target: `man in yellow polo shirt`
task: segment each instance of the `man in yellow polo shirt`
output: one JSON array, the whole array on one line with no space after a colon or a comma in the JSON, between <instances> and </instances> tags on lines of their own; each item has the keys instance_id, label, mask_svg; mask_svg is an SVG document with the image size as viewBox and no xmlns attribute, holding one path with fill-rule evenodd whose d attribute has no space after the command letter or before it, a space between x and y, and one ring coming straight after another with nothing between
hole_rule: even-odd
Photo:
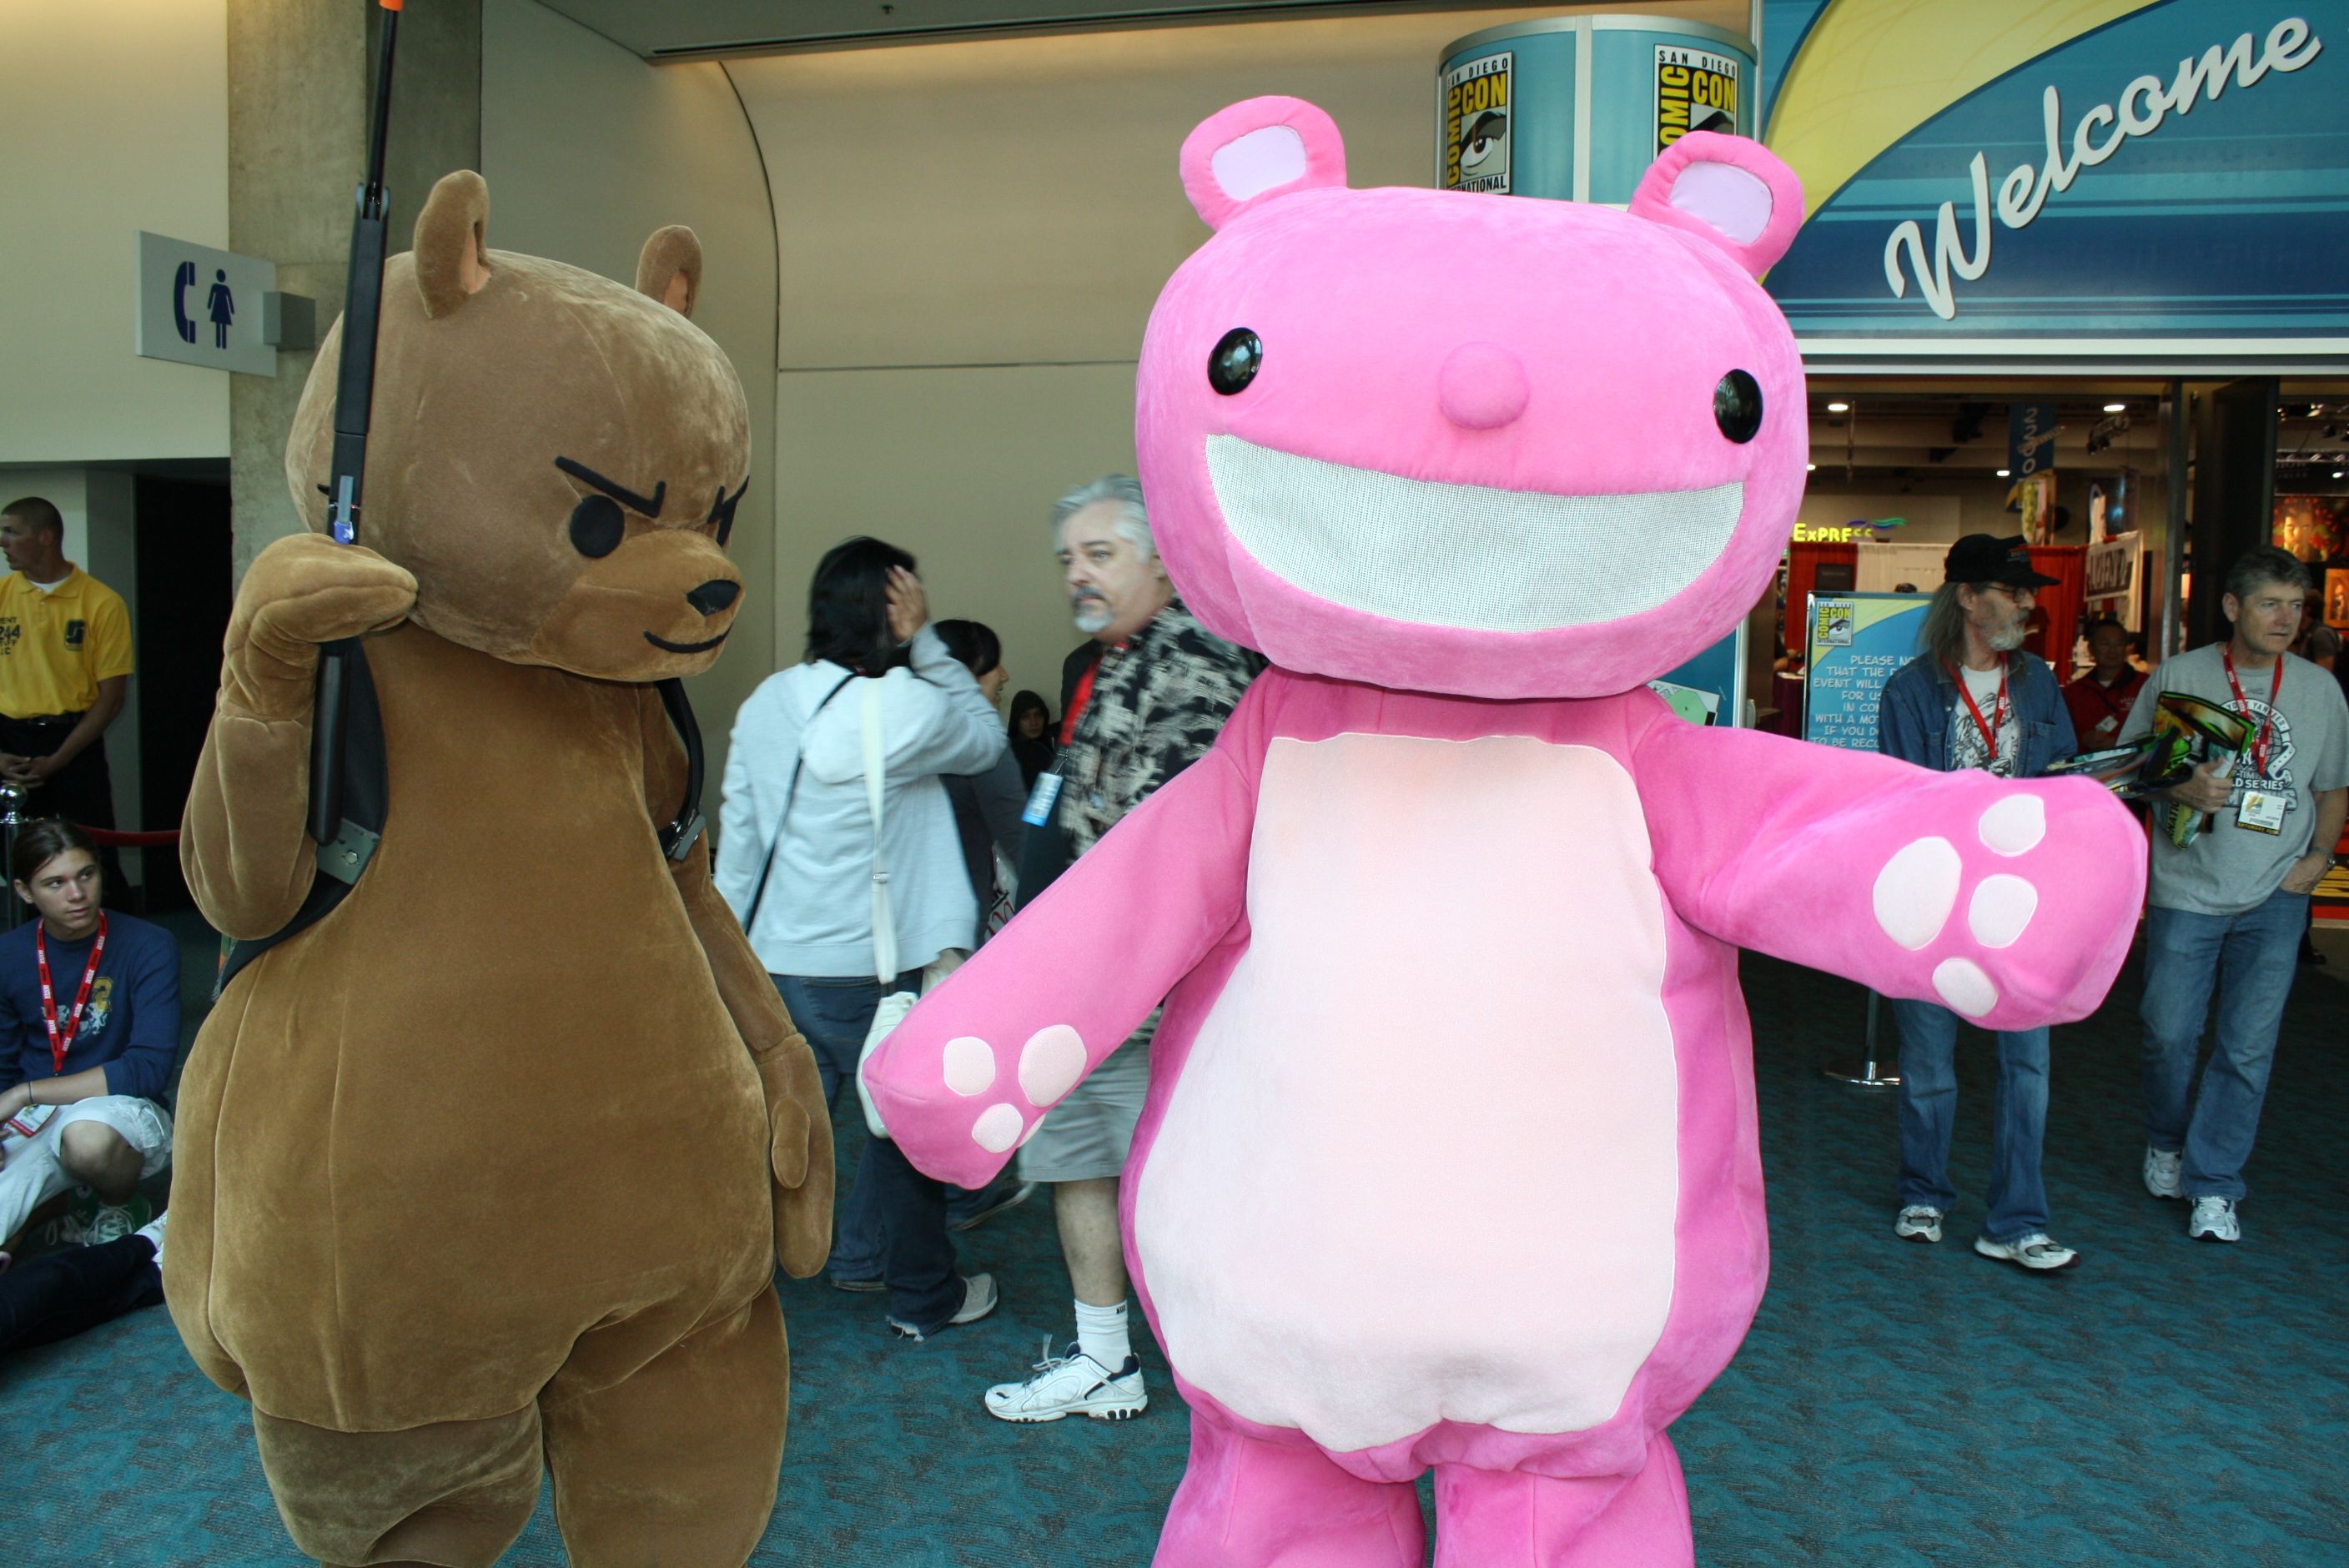
<instances>
[{"instance_id":1,"label":"man in yellow polo shirt","mask_svg":"<svg viewBox=\"0 0 2349 1568\"><path fill-rule=\"evenodd\" d=\"M116 820L102 733L121 711L133 663L129 619L122 597L65 559L62 551L63 519L55 505L41 498L25 498L0 509L0 549L13 571L0 580L0 775L25 791L24 815L61 817L88 826L111 829ZM109 888L120 885L118 873L107 876Z\"/></svg>"}]
</instances>

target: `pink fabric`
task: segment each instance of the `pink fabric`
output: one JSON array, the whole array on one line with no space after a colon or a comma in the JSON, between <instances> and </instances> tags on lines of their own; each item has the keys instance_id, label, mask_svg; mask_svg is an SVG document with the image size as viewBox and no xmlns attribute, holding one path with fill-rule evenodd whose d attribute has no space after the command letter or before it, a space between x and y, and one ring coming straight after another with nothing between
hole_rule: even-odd
<instances>
[{"instance_id":1,"label":"pink fabric","mask_svg":"<svg viewBox=\"0 0 2349 1568\"><path fill-rule=\"evenodd\" d=\"M1661 160L1630 211L1413 190L1347 191L1335 127L1297 99L1255 99L1214 116L1184 146L1185 185L1216 233L1168 284L1143 346L1137 434L1156 539L1185 601L1211 627L1272 657L1211 752L1157 792L916 1008L866 1067L875 1101L917 1167L978 1188L1061 1092L1165 1000L1122 1204L1136 1289L1194 1413L1194 1454L1157 1558L1162 1565L1418 1562L1407 1481L1435 1467L1444 1563L1687 1563L1685 1501L1664 1431L1734 1354L1764 1287L1767 1248L1748 1026L1735 976L1740 944L2016 1027L2084 1016L2113 980L2142 893L2142 849L2129 816L2093 784L2004 782L1677 721L1640 684L1727 633L1767 586L1804 483L1803 380L1791 334L1755 284L1801 213L1794 177L1756 146L1695 132ZM1267 160L1215 155L1266 129L1288 127L1307 151L1301 178L1257 191ZM1740 445L1715 424L1713 388L1735 368L1764 390L1760 433ZM1209 350L1243 325L1265 348L1255 378L1227 396L1206 381ZM1259 553L1320 584L1443 608L1448 622L1364 613L1268 569ZM1636 1219L1619 1249L1574 1229L1568 1208L1615 1204ZM1599 600L1636 583L1661 600L1610 616ZM1226 517L1208 455L1255 512Z\"/></svg>"}]
</instances>

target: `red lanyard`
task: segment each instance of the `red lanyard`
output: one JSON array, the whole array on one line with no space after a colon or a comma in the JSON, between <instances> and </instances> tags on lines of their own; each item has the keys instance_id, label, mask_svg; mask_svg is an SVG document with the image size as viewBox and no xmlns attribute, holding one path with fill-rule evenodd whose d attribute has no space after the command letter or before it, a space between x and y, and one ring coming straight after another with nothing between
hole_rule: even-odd
<instances>
[{"instance_id":1,"label":"red lanyard","mask_svg":"<svg viewBox=\"0 0 2349 1568\"><path fill-rule=\"evenodd\" d=\"M1988 767L1994 769L1998 760L1998 735L2006 721L2008 704L2007 659L2002 655L2000 667L2000 682L1993 707L1992 720L1987 721L1972 697L1962 671L1952 665L1951 672L1960 694L1983 738L1988 753Z\"/></svg>"},{"instance_id":2,"label":"red lanyard","mask_svg":"<svg viewBox=\"0 0 2349 1568\"><path fill-rule=\"evenodd\" d=\"M1123 653L1130 645L1122 641L1107 650L1087 668L1074 691L1070 707L1064 718L1061 733L1061 744L1064 747L1071 743L1081 717L1092 699L1102 664L1110 652Z\"/></svg>"},{"instance_id":3,"label":"red lanyard","mask_svg":"<svg viewBox=\"0 0 2349 1568\"><path fill-rule=\"evenodd\" d=\"M2279 655L2275 659L2269 706L2270 715L2261 720L2260 731L2251 747L2256 779L2265 777L2267 753L2272 727L2272 717L2280 693L2284 659ZM2222 659L2234 698L2241 716L2248 720L2251 717L2249 700L2237 676L2230 644L2222 645Z\"/></svg>"},{"instance_id":4,"label":"red lanyard","mask_svg":"<svg viewBox=\"0 0 2349 1568\"><path fill-rule=\"evenodd\" d=\"M45 923L36 929L36 944L37 967L47 1033L56 1072L62 1076L67 1057L83 1019L105 948L107 937L107 917L101 912L95 941L81 979L73 1009L60 1032L50 969L47 956Z\"/></svg>"}]
</instances>

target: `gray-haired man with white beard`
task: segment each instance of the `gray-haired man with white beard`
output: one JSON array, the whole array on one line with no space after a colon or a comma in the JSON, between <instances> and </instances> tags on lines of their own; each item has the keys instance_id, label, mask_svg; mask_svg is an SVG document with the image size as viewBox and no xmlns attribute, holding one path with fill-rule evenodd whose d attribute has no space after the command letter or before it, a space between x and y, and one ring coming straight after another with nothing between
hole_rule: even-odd
<instances>
[{"instance_id":1,"label":"gray-haired man with white beard","mask_svg":"<svg viewBox=\"0 0 2349 1568\"><path fill-rule=\"evenodd\" d=\"M1206 631L1181 604L1154 551L1140 484L1129 476L1111 475L1070 491L1052 509L1054 542L1076 625L1102 647L1099 662L1079 678L1064 704L1061 748L1053 771L1040 777L1028 815L1032 835L1052 803L1071 856L1081 855L1149 794L1209 749L1259 666L1254 656ZM988 1409L1007 1421L1050 1421L1073 1414L1119 1419L1145 1408L1147 1395L1128 1328L1128 1281L1118 1220L1120 1179L1146 1092L1154 1016L1052 1109L1019 1152L1020 1178L1052 1184L1056 1221L1074 1293L1077 1342L1059 1352L1050 1346L1030 1378L988 1389Z\"/></svg>"}]
</instances>

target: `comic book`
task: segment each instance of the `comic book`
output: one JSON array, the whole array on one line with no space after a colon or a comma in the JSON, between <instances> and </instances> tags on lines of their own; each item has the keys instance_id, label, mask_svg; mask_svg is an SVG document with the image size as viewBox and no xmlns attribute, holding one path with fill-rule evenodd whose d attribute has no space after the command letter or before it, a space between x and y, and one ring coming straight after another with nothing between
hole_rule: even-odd
<instances>
[{"instance_id":1,"label":"comic book","mask_svg":"<svg viewBox=\"0 0 2349 1568\"><path fill-rule=\"evenodd\" d=\"M2183 692L2166 692L2158 697L2151 732L2132 744L2078 756L2048 769L2049 776L2070 775L2095 779L2127 801L2152 801L2153 820L2180 849L2191 843L2208 823L2207 815L2177 803L2152 799L2215 758L2231 765L2249 738L2250 721L2223 706Z\"/></svg>"}]
</instances>

